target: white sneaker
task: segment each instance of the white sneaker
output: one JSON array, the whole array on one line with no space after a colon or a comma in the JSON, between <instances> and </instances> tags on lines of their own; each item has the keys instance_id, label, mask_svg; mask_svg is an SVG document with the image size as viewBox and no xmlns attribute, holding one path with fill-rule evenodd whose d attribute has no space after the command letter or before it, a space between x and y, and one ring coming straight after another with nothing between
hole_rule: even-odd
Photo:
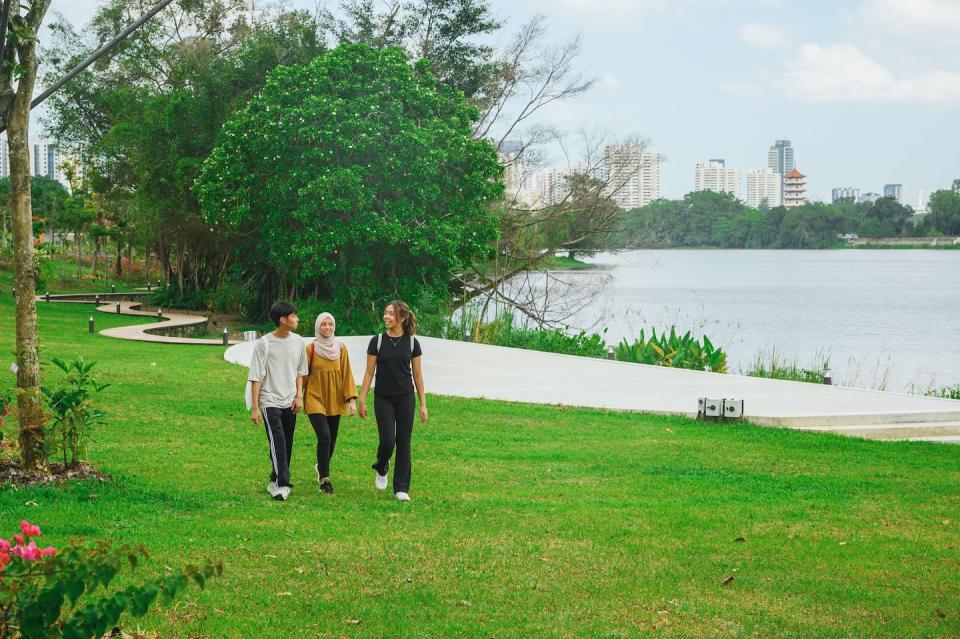
<instances>
[{"instance_id":1,"label":"white sneaker","mask_svg":"<svg viewBox=\"0 0 960 639\"><path fill-rule=\"evenodd\" d=\"M375 480L375 485L376 489L381 490L386 490L388 483L388 477L385 475L381 475L378 473L376 473Z\"/></svg>"},{"instance_id":2,"label":"white sneaker","mask_svg":"<svg viewBox=\"0 0 960 639\"><path fill-rule=\"evenodd\" d=\"M411 499L408 493L404 492L397 492L395 495L396 499L400 501L404 501L409 502Z\"/></svg>"},{"instance_id":3,"label":"white sneaker","mask_svg":"<svg viewBox=\"0 0 960 639\"><path fill-rule=\"evenodd\" d=\"M280 490L276 482L272 481L268 483L267 490L270 495L275 499L277 498Z\"/></svg>"},{"instance_id":4,"label":"white sneaker","mask_svg":"<svg viewBox=\"0 0 960 639\"><path fill-rule=\"evenodd\" d=\"M289 486L279 487L278 496L275 498L284 501L288 499L291 490Z\"/></svg>"}]
</instances>

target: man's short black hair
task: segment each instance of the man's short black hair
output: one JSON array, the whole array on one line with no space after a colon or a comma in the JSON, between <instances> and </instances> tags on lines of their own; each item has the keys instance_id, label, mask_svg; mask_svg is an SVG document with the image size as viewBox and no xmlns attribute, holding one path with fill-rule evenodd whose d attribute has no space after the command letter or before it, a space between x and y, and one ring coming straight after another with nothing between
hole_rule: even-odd
<instances>
[{"instance_id":1,"label":"man's short black hair","mask_svg":"<svg viewBox=\"0 0 960 639\"><path fill-rule=\"evenodd\" d=\"M281 318L297 313L296 307L291 303L284 301L280 301L273 304L270 309L269 314L271 319L276 326L279 326Z\"/></svg>"}]
</instances>

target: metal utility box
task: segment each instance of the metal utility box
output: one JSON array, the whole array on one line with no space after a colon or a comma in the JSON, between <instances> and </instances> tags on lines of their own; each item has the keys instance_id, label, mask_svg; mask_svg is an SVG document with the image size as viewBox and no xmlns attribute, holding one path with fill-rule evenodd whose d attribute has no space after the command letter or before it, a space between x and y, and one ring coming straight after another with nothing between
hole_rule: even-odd
<instances>
[{"instance_id":1,"label":"metal utility box","mask_svg":"<svg viewBox=\"0 0 960 639\"><path fill-rule=\"evenodd\" d=\"M701 417L714 417L718 418L723 416L723 400L705 398L701 398L699 401L699 408L698 412Z\"/></svg>"},{"instance_id":2,"label":"metal utility box","mask_svg":"<svg viewBox=\"0 0 960 639\"><path fill-rule=\"evenodd\" d=\"M728 399L723 399L723 417L729 419L739 419L743 417L744 411L744 400Z\"/></svg>"}]
</instances>

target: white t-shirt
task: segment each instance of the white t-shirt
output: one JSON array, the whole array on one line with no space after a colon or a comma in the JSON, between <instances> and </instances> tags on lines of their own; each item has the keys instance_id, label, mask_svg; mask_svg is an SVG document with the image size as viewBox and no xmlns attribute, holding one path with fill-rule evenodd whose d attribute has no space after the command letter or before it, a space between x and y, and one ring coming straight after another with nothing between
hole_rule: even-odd
<instances>
[{"instance_id":1,"label":"white t-shirt","mask_svg":"<svg viewBox=\"0 0 960 639\"><path fill-rule=\"evenodd\" d=\"M298 376L306 376L309 372L304 343L298 335L292 334L285 338L279 338L272 332L257 341L251 361L248 379L252 381L262 381L259 394L259 407L290 408L296 396L296 380ZM264 339L269 341L269 353L266 361L264 361Z\"/></svg>"}]
</instances>

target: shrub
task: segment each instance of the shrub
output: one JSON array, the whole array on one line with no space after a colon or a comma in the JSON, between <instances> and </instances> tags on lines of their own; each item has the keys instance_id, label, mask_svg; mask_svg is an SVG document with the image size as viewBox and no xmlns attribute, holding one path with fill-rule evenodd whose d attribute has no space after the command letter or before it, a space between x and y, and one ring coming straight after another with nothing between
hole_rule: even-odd
<instances>
[{"instance_id":1,"label":"shrub","mask_svg":"<svg viewBox=\"0 0 960 639\"><path fill-rule=\"evenodd\" d=\"M960 400L960 384L951 387L949 386L927 390L924 394L928 396L956 400Z\"/></svg>"},{"instance_id":2,"label":"shrub","mask_svg":"<svg viewBox=\"0 0 960 639\"><path fill-rule=\"evenodd\" d=\"M630 343L625 339L615 348L615 356L617 360L651 365L725 373L727 372L727 358L721 348L714 346L706 336L698 339L688 331L681 336L677 335L675 328L671 327L669 335L664 331L658 336L655 329L651 329L649 338L642 329L637 339Z\"/></svg>"},{"instance_id":3,"label":"shrub","mask_svg":"<svg viewBox=\"0 0 960 639\"><path fill-rule=\"evenodd\" d=\"M89 639L101 637L116 624L125 612L141 618L155 603L167 604L192 581L202 589L209 578L221 575L224 569L221 562L186 567L169 575L110 592L108 587L127 563L134 569L148 555L145 548L126 545L115 547L108 540L88 545L73 540L68 547L59 550L51 546L40 548L35 541L42 535L39 527L22 520L19 534L13 535L13 543L0 537L0 639L12 639L15 635L25 639ZM95 598L101 588L103 594Z\"/></svg>"},{"instance_id":4,"label":"shrub","mask_svg":"<svg viewBox=\"0 0 960 639\"><path fill-rule=\"evenodd\" d=\"M86 444L94 427L104 422L105 413L93 407L93 396L108 387L107 383L99 386L91 374L96 362L84 362L83 358L78 358L66 363L55 356L51 362L66 374L55 388L41 387L52 417L46 425L48 457L58 453L65 467L79 463L86 450Z\"/></svg>"},{"instance_id":5,"label":"shrub","mask_svg":"<svg viewBox=\"0 0 960 639\"><path fill-rule=\"evenodd\" d=\"M751 368L744 373L749 376L823 384L825 380L825 372L830 369L829 355L821 350L815 358L819 361L811 368L802 368L796 361L788 362L780 356L776 348L772 348L768 356L762 349L755 356Z\"/></svg>"}]
</instances>

